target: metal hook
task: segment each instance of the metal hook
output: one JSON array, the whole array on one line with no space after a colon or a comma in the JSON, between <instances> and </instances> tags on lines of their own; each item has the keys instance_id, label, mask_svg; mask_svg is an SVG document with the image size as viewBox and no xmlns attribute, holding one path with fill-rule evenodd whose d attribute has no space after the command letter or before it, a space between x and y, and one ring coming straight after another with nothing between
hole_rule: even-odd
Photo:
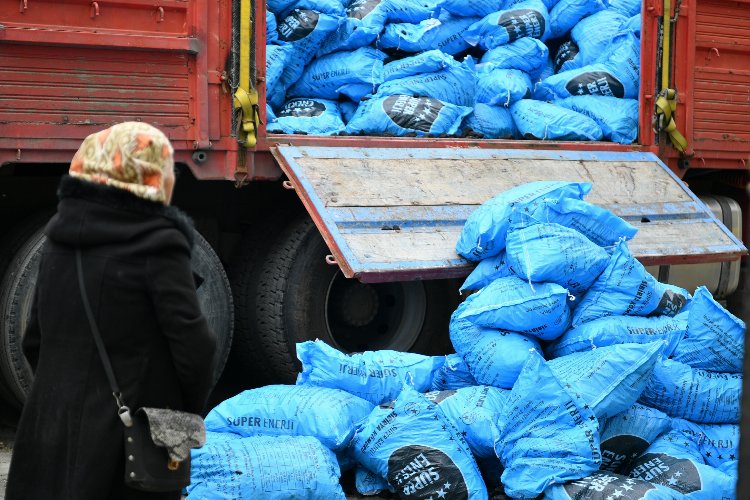
<instances>
[{"instance_id":1,"label":"metal hook","mask_svg":"<svg viewBox=\"0 0 750 500\"><path fill-rule=\"evenodd\" d=\"M28 7L28 3L27 0L20 0L19 12L23 14Z\"/></svg>"},{"instance_id":2,"label":"metal hook","mask_svg":"<svg viewBox=\"0 0 750 500\"><path fill-rule=\"evenodd\" d=\"M92 19L99 16L100 15L99 6L98 2L95 1L91 3L91 14L90 16Z\"/></svg>"},{"instance_id":3,"label":"metal hook","mask_svg":"<svg viewBox=\"0 0 750 500\"><path fill-rule=\"evenodd\" d=\"M160 23L164 21L164 17L165 13L164 12L164 8L160 6L161 7L157 7L157 12L158 16L157 21L158 22Z\"/></svg>"},{"instance_id":4,"label":"metal hook","mask_svg":"<svg viewBox=\"0 0 750 500\"><path fill-rule=\"evenodd\" d=\"M327 264L332 265L337 265L337 261L335 257L334 256L329 254L330 255L326 255L325 260Z\"/></svg>"}]
</instances>

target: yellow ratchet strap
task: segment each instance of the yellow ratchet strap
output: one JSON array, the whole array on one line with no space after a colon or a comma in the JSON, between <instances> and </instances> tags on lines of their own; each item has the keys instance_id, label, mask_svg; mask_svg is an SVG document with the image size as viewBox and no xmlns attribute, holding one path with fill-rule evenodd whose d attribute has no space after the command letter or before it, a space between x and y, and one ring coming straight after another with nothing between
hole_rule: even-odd
<instances>
[{"instance_id":1,"label":"yellow ratchet strap","mask_svg":"<svg viewBox=\"0 0 750 500\"><path fill-rule=\"evenodd\" d=\"M254 148L257 142L257 132L259 123L258 104L258 95L256 90L251 87L250 74L251 41L252 31L252 19L251 0L240 0L240 22L239 85L234 96L234 103L235 111L238 115L238 142L247 148Z\"/></svg>"},{"instance_id":2,"label":"yellow ratchet strap","mask_svg":"<svg viewBox=\"0 0 750 500\"><path fill-rule=\"evenodd\" d=\"M667 133L674 148L683 153L688 149L688 143L686 139L677 128L674 118L674 114L677 105L676 98L677 94L676 90L669 88L669 69L671 41L671 0L664 0L663 25L663 35L661 89L656 101L656 123L659 130Z\"/></svg>"},{"instance_id":3,"label":"yellow ratchet strap","mask_svg":"<svg viewBox=\"0 0 750 500\"><path fill-rule=\"evenodd\" d=\"M676 108L676 91L673 89L664 89L659 95L656 102L656 111L660 129L668 134L671 142L674 148L683 153L687 150L688 144L687 139L678 131L673 115Z\"/></svg>"}]
</instances>

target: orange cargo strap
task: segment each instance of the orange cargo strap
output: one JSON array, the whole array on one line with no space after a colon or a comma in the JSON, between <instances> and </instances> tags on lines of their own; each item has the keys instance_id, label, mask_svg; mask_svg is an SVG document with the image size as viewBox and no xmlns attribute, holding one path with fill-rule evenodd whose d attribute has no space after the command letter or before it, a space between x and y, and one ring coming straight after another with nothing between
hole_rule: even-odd
<instances>
[{"instance_id":1,"label":"orange cargo strap","mask_svg":"<svg viewBox=\"0 0 750 500\"><path fill-rule=\"evenodd\" d=\"M677 105L676 98L677 94L676 90L669 88L669 70L671 39L671 0L664 0L663 25L661 92L660 92L656 101L656 111L655 122L659 130L667 133L674 148L683 153L687 150L688 146L687 140L678 130L674 118L674 114Z\"/></svg>"}]
</instances>

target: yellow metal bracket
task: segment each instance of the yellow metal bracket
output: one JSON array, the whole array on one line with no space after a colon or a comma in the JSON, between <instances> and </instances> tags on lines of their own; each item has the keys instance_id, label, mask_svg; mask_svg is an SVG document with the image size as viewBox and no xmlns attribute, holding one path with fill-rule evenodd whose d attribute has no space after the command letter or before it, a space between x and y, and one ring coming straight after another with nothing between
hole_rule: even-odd
<instances>
[{"instance_id":1,"label":"yellow metal bracket","mask_svg":"<svg viewBox=\"0 0 750 500\"><path fill-rule=\"evenodd\" d=\"M656 102L656 115L654 118L654 123L658 130L667 133L674 148L684 154L688 147L688 143L686 139L677 128L674 118L674 114L677 106L676 98L677 94L676 90L669 88L669 71L671 40L671 0L664 0L663 25L662 60L661 91L658 96Z\"/></svg>"}]
</instances>

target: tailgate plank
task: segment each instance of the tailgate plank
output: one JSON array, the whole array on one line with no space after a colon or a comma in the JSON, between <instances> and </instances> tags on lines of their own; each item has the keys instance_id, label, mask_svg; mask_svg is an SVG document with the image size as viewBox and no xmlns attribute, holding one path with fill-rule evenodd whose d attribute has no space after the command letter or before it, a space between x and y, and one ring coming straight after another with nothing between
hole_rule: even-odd
<instances>
[{"instance_id":1,"label":"tailgate plank","mask_svg":"<svg viewBox=\"0 0 750 500\"><path fill-rule=\"evenodd\" d=\"M640 230L630 245L633 254L648 265L715 261L737 259L746 250L742 245L656 156L648 153L633 153L443 149L324 148L280 146L274 149L274 153L312 217L345 275L370 282L464 276L474 267L455 253L455 244L466 219L476 207L501 192L523 183L540 180L566 180L592 182L593 188L586 200L619 214Z\"/></svg>"},{"instance_id":2,"label":"tailgate plank","mask_svg":"<svg viewBox=\"0 0 750 500\"><path fill-rule=\"evenodd\" d=\"M692 201L691 197L676 183L667 171L654 169L651 162L602 162L571 160L510 159L491 157L473 160L453 159L404 159L387 162L383 160L343 158L298 158L298 164L305 172L327 206L425 206L451 204L480 204L498 194L520 184L551 179L568 181L591 182L594 186L586 201L598 204L616 204L638 205L659 202L679 203ZM377 172L377 181L373 182L373 172Z\"/></svg>"}]
</instances>

